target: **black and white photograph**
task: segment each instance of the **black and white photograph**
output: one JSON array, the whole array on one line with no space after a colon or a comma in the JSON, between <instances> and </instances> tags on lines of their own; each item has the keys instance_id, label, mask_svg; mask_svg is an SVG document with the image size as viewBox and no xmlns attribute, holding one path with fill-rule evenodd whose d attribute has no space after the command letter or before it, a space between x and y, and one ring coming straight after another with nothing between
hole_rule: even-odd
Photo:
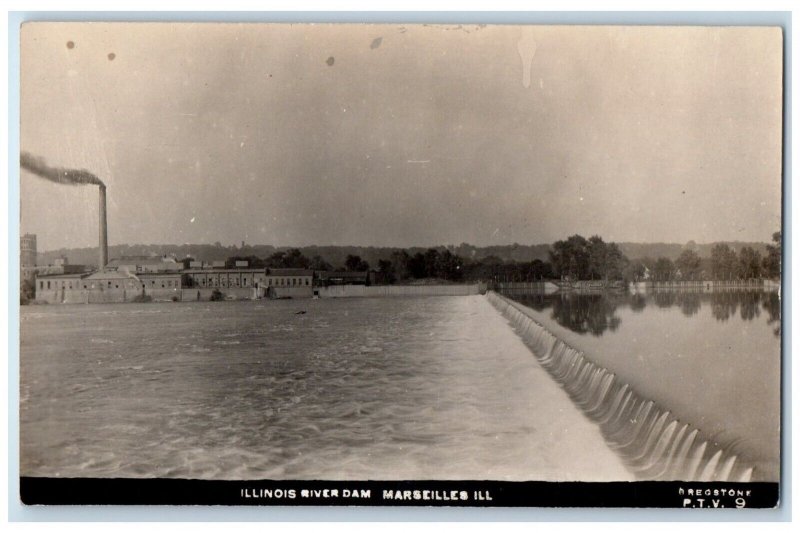
<instances>
[{"instance_id":1,"label":"black and white photograph","mask_svg":"<svg viewBox=\"0 0 800 533\"><path fill-rule=\"evenodd\" d=\"M24 504L176 504L369 506L772 508L778 505L781 476L782 236L784 37L782 27L462 24L27 22L20 29L20 142L19 161L19 473Z\"/></svg>"}]
</instances>

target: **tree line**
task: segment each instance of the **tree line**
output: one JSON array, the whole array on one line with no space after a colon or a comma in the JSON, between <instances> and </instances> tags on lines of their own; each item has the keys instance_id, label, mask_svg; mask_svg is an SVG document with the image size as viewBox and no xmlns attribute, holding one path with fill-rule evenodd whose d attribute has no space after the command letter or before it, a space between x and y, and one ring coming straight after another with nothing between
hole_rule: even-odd
<instances>
[{"instance_id":1,"label":"tree line","mask_svg":"<svg viewBox=\"0 0 800 533\"><path fill-rule=\"evenodd\" d=\"M432 248L412 253L405 249L395 250L372 265L357 255L347 255L344 264L333 265L318 254L308 258L297 248L276 252L265 258L253 256L232 256L227 259L226 267L233 268L237 261L247 261L249 266L255 268L300 268L321 271L343 270L355 272L372 271L379 283L399 283L425 279L434 279L453 282L496 281L528 282L546 280L572 280L631 281L740 280L759 278L779 279L781 264L781 233L776 231L765 255L749 246L744 246L737 253L727 244L717 244L712 248L710 258L701 258L693 242L689 243L674 261L666 257L629 259L615 242L606 242L598 234L587 238L577 234L551 244L548 261L505 261L493 255L476 259L461 256L444 247ZM184 260L187 267L191 257Z\"/></svg>"}]
</instances>

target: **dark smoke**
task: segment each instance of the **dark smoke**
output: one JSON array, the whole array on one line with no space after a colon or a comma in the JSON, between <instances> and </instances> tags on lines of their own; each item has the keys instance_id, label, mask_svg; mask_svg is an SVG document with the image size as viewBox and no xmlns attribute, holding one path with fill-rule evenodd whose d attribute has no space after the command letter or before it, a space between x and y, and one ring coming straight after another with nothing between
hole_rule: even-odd
<instances>
[{"instance_id":1,"label":"dark smoke","mask_svg":"<svg viewBox=\"0 0 800 533\"><path fill-rule=\"evenodd\" d=\"M22 152L20 156L20 162L21 168L24 168L38 176L56 183L72 185L82 185L93 184L105 188L105 185L98 177L86 170L82 170L58 168L49 167L45 162L43 158L35 156L26 152Z\"/></svg>"}]
</instances>

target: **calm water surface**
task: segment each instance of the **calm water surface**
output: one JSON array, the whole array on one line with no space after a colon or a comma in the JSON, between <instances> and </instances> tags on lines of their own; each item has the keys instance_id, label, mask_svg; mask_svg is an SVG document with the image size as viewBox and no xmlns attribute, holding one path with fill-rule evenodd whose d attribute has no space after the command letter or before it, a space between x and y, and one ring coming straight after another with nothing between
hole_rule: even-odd
<instances>
[{"instance_id":1,"label":"calm water surface","mask_svg":"<svg viewBox=\"0 0 800 533\"><path fill-rule=\"evenodd\" d=\"M779 470L780 415L780 300L776 292L744 291L701 293L667 291L648 294L611 293L535 295L506 294L534 310L538 320L555 334L619 376L641 393L722 443L732 445L756 464L760 476L777 481Z\"/></svg>"}]
</instances>

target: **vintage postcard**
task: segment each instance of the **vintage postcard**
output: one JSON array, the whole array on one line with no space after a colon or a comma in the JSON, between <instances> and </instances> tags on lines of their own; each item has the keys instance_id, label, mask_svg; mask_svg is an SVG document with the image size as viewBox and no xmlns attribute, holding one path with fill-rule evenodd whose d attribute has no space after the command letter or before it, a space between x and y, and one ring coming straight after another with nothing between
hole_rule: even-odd
<instances>
[{"instance_id":1,"label":"vintage postcard","mask_svg":"<svg viewBox=\"0 0 800 533\"><path fill-rule=\"evenodd\" d=\"M780 27L30 22L21 26L20 227L20 494L25 504L147 504L767 508L778 505L781 474L781 324L783 33Z\"/></svg>"}]
</instances>

